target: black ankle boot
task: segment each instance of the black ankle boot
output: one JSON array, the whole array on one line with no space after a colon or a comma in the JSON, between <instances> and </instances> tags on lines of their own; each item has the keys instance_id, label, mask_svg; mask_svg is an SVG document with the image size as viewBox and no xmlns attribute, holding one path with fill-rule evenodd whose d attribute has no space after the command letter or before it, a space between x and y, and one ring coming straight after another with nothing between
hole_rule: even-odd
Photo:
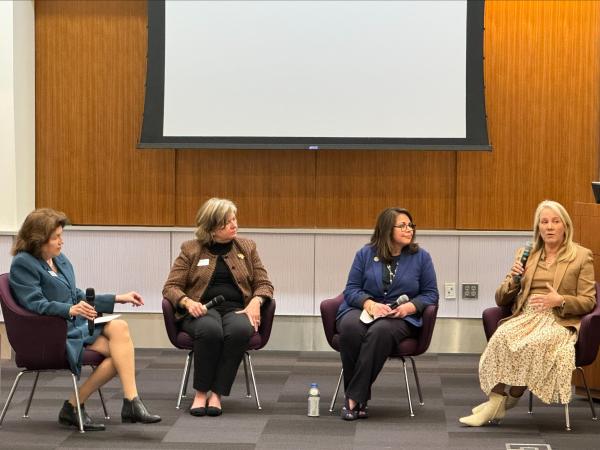
<instances>
[{"instance_id":1,"label":"black ankle boot","mask_svg":"<svg viewBox=\"0 0 600 450\"><path fill-rule=\"evenodd\" d=\"M72 406L68 401L65 401L60 411L58 420L61 425L79 427L76 407ZM101 423L93 423L91 418L85 410L84 405L80 405L84 431L101 431L105 430L105 425Z\"/></svg>"},{"instance_id":2,"label":"black ankle boot","mask_svg":"<svg viewBox=\"0 0 600 450\"><path fill-rule=\"evenodd\" d=\"M134 423L138 422L143 423L155 423L161 421L161 416L150 414L141 400L137 395L133 400L123 399L123 404L121 413L122 423Z\"/></svg>"}]
</instances>

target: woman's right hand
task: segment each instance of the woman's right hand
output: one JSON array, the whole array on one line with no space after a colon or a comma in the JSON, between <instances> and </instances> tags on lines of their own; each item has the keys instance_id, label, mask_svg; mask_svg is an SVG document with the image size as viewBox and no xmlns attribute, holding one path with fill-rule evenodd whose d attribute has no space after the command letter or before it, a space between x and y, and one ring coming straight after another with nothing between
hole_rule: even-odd
<instances>
[{"instance_id":1,"label":"woman's right hand","mask_svg":"<svg viewBox=\"0 0 600 450\"><path fill-rule=\"evenodd\" d=\"M184 307L188 310L189 314L196 318L203 316L207 314L207 309L202 303L194 301L188 298L186 298L184 302Z\"/></svg>"},{"instance_id":2,"label":"woman's right hand","mask_svg":"<svg viewBox=\"0 0 600 450\"><path fill-rule=\"evenodd\" d=\"M522 264L519 259L514 262L514 263L509 274L511 277L520 276L524 273L524 268Z\"/></svg>"},{"instance_id":3,"label":"woman's right hand","mask_svg":"<svg viewBox=\"0 0 600 450\"><path fill-rule=\"evenodd\" d=\"M370 315L375 318L386 316L392 312L390 306L386 304L380 303L371 300L365 304L365 308Z\"/></svg>"},{"instance_id":4,"label":"woman's right hand","mask_svg":"<svg viewBox=\"0 0 600 450\"><path fill-rule=\"evenodd\" d=\"M93 320L97 317L97 313L94 307L93 307L85 301L81 300L80 302L70 307L69 311L69 315L72 317L81 316L88 320Z\"/></svg>"}]
</instances>

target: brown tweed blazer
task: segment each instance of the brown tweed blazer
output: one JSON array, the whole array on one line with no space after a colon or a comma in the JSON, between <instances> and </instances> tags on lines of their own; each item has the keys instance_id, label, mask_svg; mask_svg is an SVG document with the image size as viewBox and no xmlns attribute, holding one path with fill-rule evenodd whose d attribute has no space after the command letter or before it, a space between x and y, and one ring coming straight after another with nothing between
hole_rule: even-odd
<instances>
[{"instance_id":1,"label":"brown tweed blazer","mask_svg":"<svg viewBox=\"0 0 600 450\"><path fill-rule=\"evenodd\" d=\"M564 327L574 327L578 332L582 316L592 311L596 305L595 290L595 281L592 251L576 244L576 255L570 260L559 260L557 264L553 286L559 294L563 296L565 301L564 307L554 307L553 311L556 322ZM525 302L529 296L534 270L537 266L541 256L541 251L532 254L526 264L525 271L520 285L513 285L512 278L509 274L496 292L496 303L500 306L511 306L513 315L503 320L508 320L520 314L523 310ZM523 249L520 249L517 255L519 259Z\"/></svg>"},{"instance_id":2,"label":"brown tweed blazer","mask_svg":"<svg viewBox=\"0 0 600 450\"><path fill-rule=\"evenodd\" d=\"M179 307L178 303L185 296L195 301L199 301L210 283L216 266L217 256L210 253L208 249L196 240L185 241L181 246L181 252L174 262L162 292L163 296L175 306L177 319L181 319L187 315L187 310ZM222 256L230 270L237 285L241 291L246 305L254 296L273 297L273 288L266 271L258 255L254 241L239 237L234 239L231 251ZM199 265L200 261L209 263Z\"/></svg>"}]
</instances>

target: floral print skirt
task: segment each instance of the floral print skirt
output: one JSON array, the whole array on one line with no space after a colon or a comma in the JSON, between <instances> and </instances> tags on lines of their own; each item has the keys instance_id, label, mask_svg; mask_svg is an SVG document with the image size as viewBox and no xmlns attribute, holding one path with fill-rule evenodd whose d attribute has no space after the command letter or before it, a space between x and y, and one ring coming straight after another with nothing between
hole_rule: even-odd
<instances>
[{"instance_id":1,"label":"floral print skirt","mask_svg":"<svg viewBox=\"0 0 600 450\"><path fill-rule=\"evenodd\" d=\"M575 368L575 350L576 334L574 329L564 327L556 323L552 310L536 311L526 303L522 314L500 325L490 340L480 360L479 373L481 388L487 396L496 384L501 383L512 386L526 386L537 397L545 403L569 403L571 396L571 385L572 373Z\"/></svg>"}]
</instances>

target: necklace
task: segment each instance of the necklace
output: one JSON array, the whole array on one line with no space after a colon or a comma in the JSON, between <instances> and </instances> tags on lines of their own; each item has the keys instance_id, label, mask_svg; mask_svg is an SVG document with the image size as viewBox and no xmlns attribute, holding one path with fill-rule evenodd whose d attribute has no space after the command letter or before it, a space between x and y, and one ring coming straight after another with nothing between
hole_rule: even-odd
<instances>
[{"instance_id":1,"label":"necklace","mask_svg":"<svg viewBox=\"0 0 600 450\"><path fill-rule=\"evenodd\" d=\"M392 264L389 263L385 265L387 269L389 274L390 284L392 284L395 277L397 266L397 262L395 262Z\"/></svg>"}]
</instances>

